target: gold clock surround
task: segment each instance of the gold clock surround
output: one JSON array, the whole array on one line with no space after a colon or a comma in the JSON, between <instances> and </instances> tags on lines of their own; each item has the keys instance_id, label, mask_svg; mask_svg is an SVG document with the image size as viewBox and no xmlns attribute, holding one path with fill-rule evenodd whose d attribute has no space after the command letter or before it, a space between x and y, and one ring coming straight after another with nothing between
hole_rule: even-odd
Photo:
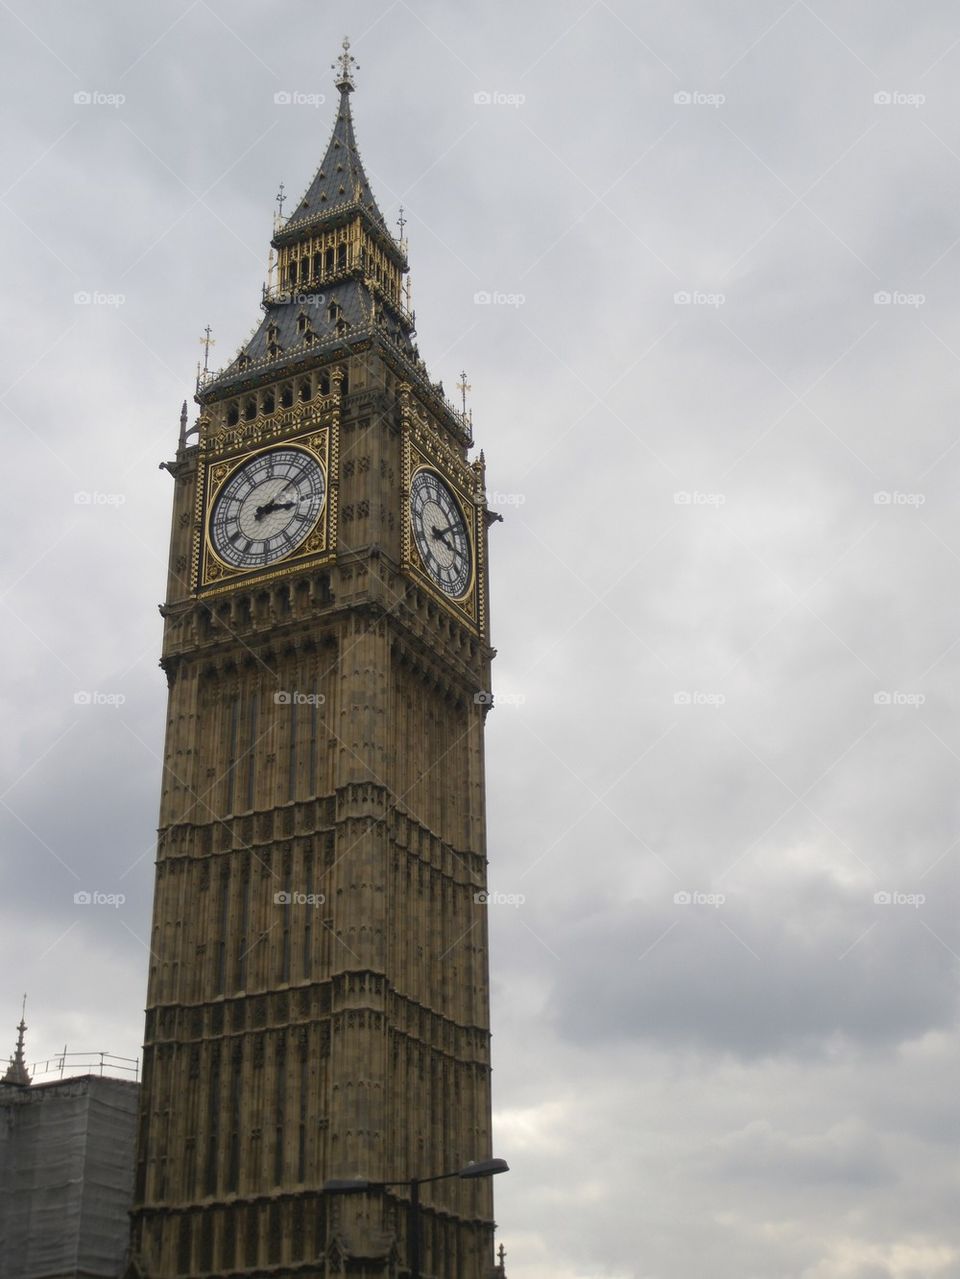
<instances>
[{"instance_id":1,"label":"gold clock surround","mask_svg":"<svg viewBox=\"0 0 960 1279\"><path fill-rule=\"evenodd\" d=\"M433 599L475 628L482 625L481 585L485 568L483 561L483 539L480 526L481 511L466 485L472 481L473 474L469 467L450 466L450 459L436 456L439 450L431 448L428 437L413 444L407 434L404 448L402 566ZM428 471L436 474L450 491L462 514L470 545L471 569L468 588L461 597L452 597L441 590L423 565L412 530L411 496L414 476L421 471Z\"/></svg>"},{"instance_id":2,"label":"gold clock surround","mask_svg":"<svg viewBox=\"0 0 960 1279\"><path fill-rule=\"evenodd\" d=\"M302 568L306 562L319 564L333 558L336 549L337 481L336 468L337 453L335 432L332 426L325 426L303 436L274 441L257 448L240 452L229 458L208 463L201 457L198 467L195 525L194 588L200 596L223 593L248 578L264 581L271 580ZM217 554L210 537L210 518L218 496L237 469L256 457L275 450L279 447L298 449L312 457L323 470L326 491L323 507L316 525L298 549L264 571L259 567L236 568L228 564Z\"/></svg>"}]
</instances>

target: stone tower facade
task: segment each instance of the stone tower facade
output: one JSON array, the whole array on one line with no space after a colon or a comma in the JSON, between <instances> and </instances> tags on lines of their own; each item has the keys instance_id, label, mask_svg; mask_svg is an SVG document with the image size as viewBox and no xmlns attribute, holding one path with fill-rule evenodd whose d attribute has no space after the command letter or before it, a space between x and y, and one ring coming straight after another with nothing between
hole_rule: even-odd
<instances>
[{"instance_id":1,"label":"stone tower facade","mask_svg":"<svg viewBox=\"0 0 960 1279\"><path fill-rule=\"evenodd\" d=\"M472 460L470 418L448 402L419 357L405 291L406 245L389 231L364 175L351 120L352 60L345 41L334 130L318 173L290 217L277 219L260 326L229 367L198 382L199 418L189 431L185 409L176 460L163 656L169 695L157 858L130 1272L155 1279L177 1276L405 1276L411 1259L406 1188L339 1196L321 1191L327 1179L360 1177L379 1183L445 1173L491 1156L483 727L490 687L485 494L483 457ZM451 1179L422 1187L422 1274L437 1279L488 1279L494 1268L490 1179Z\"/></svg>"}]
</instances>

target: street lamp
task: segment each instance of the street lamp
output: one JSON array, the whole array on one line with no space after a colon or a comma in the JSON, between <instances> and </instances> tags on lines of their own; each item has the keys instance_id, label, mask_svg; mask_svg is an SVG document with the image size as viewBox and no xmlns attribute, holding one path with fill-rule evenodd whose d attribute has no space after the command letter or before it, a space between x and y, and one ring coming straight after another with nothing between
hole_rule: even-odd
<instances>
[{"instance_id":1,"label":"street lamp","mask_svg":"<svg viewBox=\"0 0 960 1279\"><path fill-rule=\"evenodd\" d=\"M453 1178L472 1179L491 1176L510 1171L506 1160L496 1158L479 1161L473 1161L456 1171L429 1177L413 1178L403 1181L372 1181L364 1178L346 1179L328 1179L322 1188L325 1193L351 1194L407 1185L410 1195L408 1215L409 1257L409 1279L420 1279L420 1204L419 1189L422 1184Z\"/></svg>"}]
</instances>

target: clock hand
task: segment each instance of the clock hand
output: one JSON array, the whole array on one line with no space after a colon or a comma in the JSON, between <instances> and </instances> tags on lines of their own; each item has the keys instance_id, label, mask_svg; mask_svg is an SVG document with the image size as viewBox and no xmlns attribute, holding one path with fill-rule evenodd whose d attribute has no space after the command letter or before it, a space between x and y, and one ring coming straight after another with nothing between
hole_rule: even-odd
<instances>
[{"instance_id":1,"label":"clock hand","mask_svg":"<svg viewBox=\"0 0 960 1279\"><path fill-rule=\"evenodd\" d=\"M256 508L255 513L255 520L260 521L264 515L270 514L277 510L288 510L293 508L297 504L294 502L279 503L271 500L270 502Z\"/></svg>"},{"instance_id":2,"label":"clock hand","mask_svg":"<svg viewBox=\"0 0 960 1279\"><path fill-rule=\"evenodd\" d=\"M446 548L456 555L462 554L456 546L451 544L443 534L450 531L450 529L440 530L436 526L432 526L431 531L432 535L442 542Z\"/></svg>"}]
</instances>

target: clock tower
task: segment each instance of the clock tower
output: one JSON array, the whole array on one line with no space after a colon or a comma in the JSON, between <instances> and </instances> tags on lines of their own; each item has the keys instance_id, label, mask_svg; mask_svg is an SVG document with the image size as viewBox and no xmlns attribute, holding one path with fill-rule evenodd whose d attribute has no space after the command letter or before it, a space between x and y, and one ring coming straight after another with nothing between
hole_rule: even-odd
<instances>
[{"instance_id":1,"label":"clock tower","mask_svg":"<svg viewBox=\"0 0 960 1279\"><path fill-rule=\"evenodd\" d=\"M401 1183L447 1173L491 1157L491 1125L483 730L490 683L485 486L483 456L472 460L470 417L450 404L418 355L406 290L406 244L389 232L360 162L351 115L352 59L344 42L333 131L321 166L289 217L277 217L260 324L228 367L198 379L199 417L189 431L185 409L173 474L174 498L162 660L169 691L156 871L130 1272L151 1279L212 1276L407 1276L413 1261L411 1190ZM488 1279L494 1269L490 1179L451 1177L420 1190L420 1273L433 1279ZM324 1193L326 1181L360 1178L372 1184L362 1193Z\"/></svg>"}]
</instances>

